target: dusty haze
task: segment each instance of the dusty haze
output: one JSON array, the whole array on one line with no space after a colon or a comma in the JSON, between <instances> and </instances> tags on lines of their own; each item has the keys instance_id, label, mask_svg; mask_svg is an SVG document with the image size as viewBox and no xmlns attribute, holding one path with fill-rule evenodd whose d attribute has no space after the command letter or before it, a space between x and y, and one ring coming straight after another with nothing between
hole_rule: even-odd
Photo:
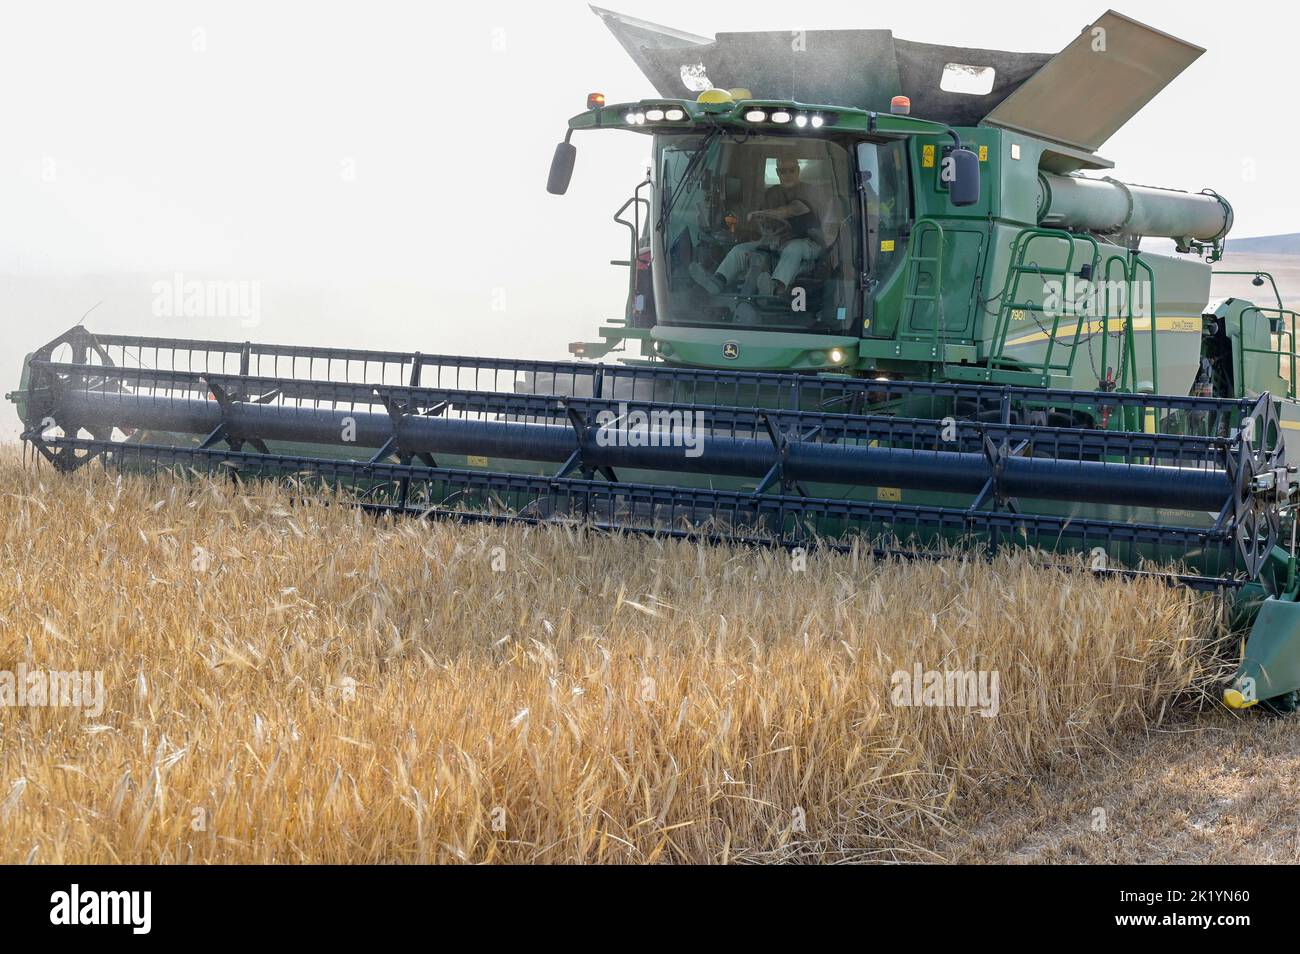
<instances>
[{"instance_id":1,"label":"dusty haze","mask_svg":"<svg viewBox=\"0 0 1300 954\"><path fill-rule=\"evenodd\" d=\"M553 145L592 89L615 101L648 95L651 88L585 3L436 5L431 3L168 3L10 5L0 37L5 149L0 158L0 391L15 387L23 354L82 318L95 330L561 358L568 341L591 335L599 320L620 313L626 272L607 263L625 254L625 232L609 218L643 173L649 139L626 133L581 134L574 186L564 199L545 194L544 181ZM1119 4L1120 11L1210 50L1101 150L1125 181L1223 192L1237 208L1236 236L1297 231L1296 201L1285 192L1285 162L1298 137L1288 123L1292 13L1274 4L1238 3L1227 18L1221 5L1186 3L1178 6L1140 1ZM735 4L610 0L613 9L707 35L729 30L889 27L904 39L1054 53L1108 4L1057 9L1027 2L988 7L944 1L853 11L836 2L750 2L739 21ZM155 316L153 283L183 278L258 283L260 320ZM0 440L17 435L17 419L9 405L0 410Z\"/></svg>"}]
</instances>

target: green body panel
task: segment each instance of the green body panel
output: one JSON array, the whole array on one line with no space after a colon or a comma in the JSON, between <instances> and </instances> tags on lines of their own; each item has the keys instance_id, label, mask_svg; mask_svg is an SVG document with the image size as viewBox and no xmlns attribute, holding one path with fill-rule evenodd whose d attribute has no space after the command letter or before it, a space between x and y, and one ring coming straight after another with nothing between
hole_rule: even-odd
<instances>
[{"instance_id":1,"label":"green body panel","mask_svg":"<svg viewBox=\"0 0 1300 954\"><path fill-rule=\"evenodd\" d=\"M1268 597L1259 606L1245 648L1236 682L1250 702L1275 698L1300 689L1300 604L1291 599Z\"/></svg>"},{"instance_id":2,"label":"green body panel","mask_svg":"<svg viewBox=\"0 0 1300 954\"><path fill-rule=\"evenodd\" d=\"M690 365L715 365L735 370L790 370L819 371L851 368L856 361L860 338L802 334L745 329L696 328L660 325L655 328L651 336L658 345L659 353L674 361ZM842 356L838 362L832 360L831 352L838 349Z\"/></svg>"},{"instance_id":3,"label":"green body panel","mask_svg":"<svg viewBox=\"0 0 1300 954\"><path fill-rule=\"evenodd\" d=\"M1257 395L1267 391L1274 394L1287 394L1290 368L1273 355L1265 353L1273 348L1273 337L1270 317L1248 300L1231 298L1220 303L1213 314L1222 321L1225 333L1231 344L1233 366L1245 383L1245 393Z\"/></svg>"},{"instance_id":4,"label":"green body panel","mask_svg":"<svg viewBox=\"0 0 1300 954\"><path fill-rule=\"evenodd\" d=\"M1225 701L1237 709L1272 700L1295 701L1300 685L1300 577L1294 555L1279 547L1275 549L1260 580L1237 593L1230 622L1236 629L1249 632L1242 644L1241 660L1230 691L1225 692Z\"/></svg>"}]
</instances>

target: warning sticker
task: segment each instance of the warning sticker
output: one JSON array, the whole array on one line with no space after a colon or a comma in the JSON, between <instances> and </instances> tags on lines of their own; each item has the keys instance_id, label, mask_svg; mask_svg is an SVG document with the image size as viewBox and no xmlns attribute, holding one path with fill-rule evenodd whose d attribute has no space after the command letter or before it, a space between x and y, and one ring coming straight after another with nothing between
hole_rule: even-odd
<instances>
[{"instance_id":1,"label":"warning sticker","mask_svg":"<svg viewBox=\"0 0 1300 954\"><path fill-rule=\"evenodd\" d=\"M935 163L935 146L932 144L927 144L922 146L922 168L933 168Z\"/></svg>"},{"instance_id":2,"label":"warning sticker","mask_svg":"<svg viewBox=\"0 0 1300 954\"><path fill-rule=\"evenodd\" d=\"M988 145L979 145L978 158L981 163L987 161L988 155Z\"/></svg>"},{"instance_id":3,"label":"warning sticker","mask_svg":"<svg viewBox=\"0 0 1300 954\"><path fill-rule=\"evenodd\" d=\"M895 240L882 240L880 246L880 252L893 252L895 249Z\"/></svg>"},{"instance_id":4,"label":"warning sticker","mask_svg":"<svg viewBox=\"0 0 1300 954\"><path fill-rule=\"evenodd\" d=\"M901 501L901 489L893 487L878 487L877 492L878 500L892 502L897 502Z\"/></svg>"}]
</instances>

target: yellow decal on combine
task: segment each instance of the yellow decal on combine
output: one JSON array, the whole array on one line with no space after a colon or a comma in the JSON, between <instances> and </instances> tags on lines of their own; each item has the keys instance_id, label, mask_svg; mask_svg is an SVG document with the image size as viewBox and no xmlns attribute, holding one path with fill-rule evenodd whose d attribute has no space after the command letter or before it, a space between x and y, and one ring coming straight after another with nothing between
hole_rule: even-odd
<instances>
[{"instance_id":1,"label":"yellow decal on combine","mask_svg":"<svg viewBox=\"0 0 1300 954\"><path fill-rule=\"evenodd\" d=\"M481 456L470 455L467 459L468 465L486 467L489 463L488 458Z\"/></svg>"},{"instance_id":2,"label":"yellow decal on combine","mask_svg":"<svg viewBox=\"0 0 1300 954\"><path fill-rule=\"evenodd\" d=\"M1158 317L1155 323L1155 331L1162 332L1201 333L1202 323L1200 317ZM1046 330L1029 333L1007 341L1006 346L1019 346L1046 340L1052 336ZM1153 322L1149 318L1134 318L1131 323L1131 329L1135 332L1151 332ZM1112 317L1107 324L1113 333L1124 330L1126 322L1123 317ZM1085 333L1099 333L1102 329L1104 324L1100 321L1085 323ZM1057 336L1058 340L1073 338L1075 328L1061 328ZM1017 313L1013 311L1011 316L1016 317Z\"/></svg>"},{"instance_id":3,"label":"yellow decal on combine","mask_svg":"<svg viewBox=\"0 0 1300 954\"><path fill-rule=\"evenodd\" d=\"M877 497L879 501L896 502L901 501L901 492L900 488L886 487L881 487L877 489Z\"/></svg>"},{"instance_id":4,"label":"yellow decal on combine","mask_svg":"<svg viewBox=\"0 0 1300 954\"><path fill-rule=\"evenodd\" d=\"M922 146L922 168L933 168L935 160L935 146L932 144L927 144Z\"/></svg>"},{"instance_id":5,"label":"yellow decal on combine","mask_svg":"<svg viewBox=\"0 0 1300 954\"><path fill-rule=\"evenodd\" d=\"M880 252L893 252L895 248L895 244L894 240L881 240Z\"/></svg>"},{"instance_id":6,"label":"yellow decal on combine","mask_svg":"<svg viewBox=\"0 0 1300 954\"><path fill-rule=\"evenodd\" d=\"M988 149L987 145L979 145L978 158L981 163L987 161L988 155Z\"/></svg>"}]
</instances>

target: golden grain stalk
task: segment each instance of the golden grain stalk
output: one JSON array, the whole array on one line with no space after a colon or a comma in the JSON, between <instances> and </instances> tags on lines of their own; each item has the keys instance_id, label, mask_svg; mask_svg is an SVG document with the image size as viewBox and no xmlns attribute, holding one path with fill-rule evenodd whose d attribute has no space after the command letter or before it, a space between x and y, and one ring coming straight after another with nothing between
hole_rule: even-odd
<instances>
[{"instance_id":1,"label":"golden grain stalk","mask_svg":"<svg viewBox=\"0 0 1300 954\"><path fill-rule=\"evenodd\" d=\"M1160 718L1170 702L1219 678L1204 649L1213 607L1203 598L1155 583L1106 580L1036 565L1027 557L905 565L814 552L800 573L785 554L573 532L380 520L348 508L295 502L277 488L106 475L93 467L67 478L7 456L0 465L0 668L103 671L104 712L52 707L0 708L0 862L717 862L934 858L935 836L975 800L1022 784L1037 770ZM894 706L891 674L923 668L996 671L1000 678L997 716L970 708Z\"/></svg>"}]
</instances>

